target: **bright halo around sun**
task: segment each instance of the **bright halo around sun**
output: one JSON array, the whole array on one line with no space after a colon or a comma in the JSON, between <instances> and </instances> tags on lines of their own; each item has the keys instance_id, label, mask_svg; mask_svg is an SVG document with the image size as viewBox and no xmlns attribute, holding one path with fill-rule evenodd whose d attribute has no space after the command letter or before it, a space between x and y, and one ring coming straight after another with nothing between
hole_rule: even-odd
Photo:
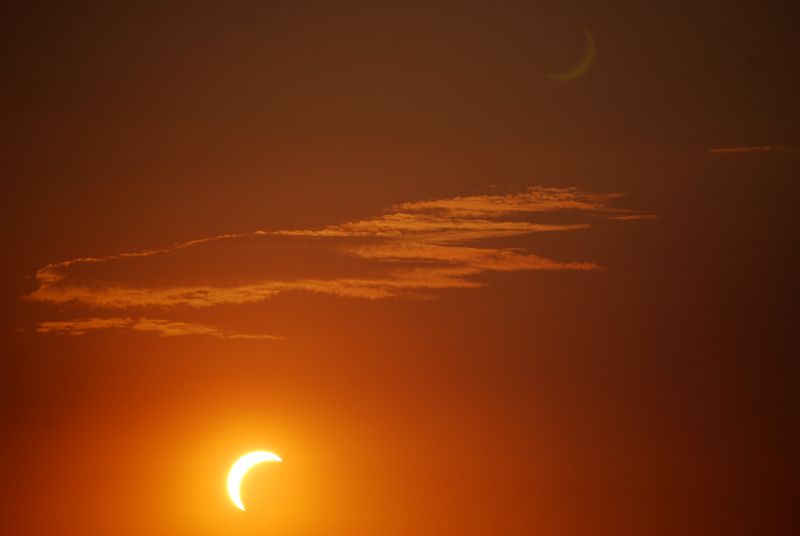
<instances>
[{"instance_id":1,"label":"bright halo around sun","mask_svg":"<svg viewBox=\"0 0 800 536\"><path fill-rule=\"evenodd\" d=\"M228 495L235 506L245 512L245 507L242 502L240 493L241 483L247 472L255 465L265 462L282 462L282 459L277 455L271 452L265 451L253 451L242 456L233 464L228 474L227 485Z\"/></svg>"}]
</instances>

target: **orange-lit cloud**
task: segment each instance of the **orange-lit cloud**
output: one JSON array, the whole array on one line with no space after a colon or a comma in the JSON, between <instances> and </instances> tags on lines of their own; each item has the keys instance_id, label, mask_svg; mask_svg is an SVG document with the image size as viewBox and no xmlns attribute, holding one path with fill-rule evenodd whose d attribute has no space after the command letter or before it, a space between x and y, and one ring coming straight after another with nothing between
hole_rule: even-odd
<instances>
[{"instance_id":1,"label":"orange-lit cloud","mask_svg":"<svg viewBox=\"0 0 800 536\"><path fill-rule=\"evenodd\" d=\"M502 249L467 247L414 242L399 242L365 246L355 246L346 250L353 254L367 259L384 260L432 261L460 265L467 272L461 272L460 276L487 271L553 270L592 270L600 268L597 264L582 262L558 262L530 254L525 254L510 248Z\"/></svg>"},{"instance_id":2,"label":"orange-lit cloud","mask_svg":"<svg viewBox=\"0 0 800 536\"><path fill-rule=\"evenodd\" d=\"M609 220L618 221L642 221L655 220L659 218L657 215L651 214L629 214L625 215L615 215L608 218Z\"/></svg>"},{"instance_id":3,"label":"orange-lit cloud","mask_svg":"<svg viewBox=\"0 0 800 536\"><path fill-rule=\"evenodd\" d=\"M731 154L752 153L775 152L793 151L797 149L792 146L777 145L775 146L750 146L724 147L716 148L709 150L709 154Z\"/></svg>"},{"instance_id":4,"label":"orange-lit cloud","mask_svg":"<svg viewBox=\"0 0 800 536\"><path fill-rule=\"evenodd\" d=\"M488 272L544 270L592 271L601 267L589 261L564 261L545 258L522 249L491 245L492 240L545 232L568 232L588 229L595 219L644 220L653 216L612 206L621 195L585 193L572 188L530 188L522 192L503 195L480 195L401 203L376 216L315 229L289 229L238 234L225 234L182 242L170 247L99 257L78 258L48 265L36 272L38 287L25 298L38 302L109 310L232 305L262 302L284 293L317 293L349 298L378 299L407 296L427 297L441 289L474 289L486 284L478 276ZM234 270L220 281L191 283L184 279L155 283L144 280L140 270L129 270L124 277L110 277L114 267L127 262L162 262L180 254L219 254L212 248L249 245L248 241L260 242L256 252L282 241L274 256L286 257L292 254L286 243L300 245L304 255L311 250L336 257L311 263L316 271L308 275L296 272L242 275ZM234 336L205 326L125 318L106 319L112 326L89 328L85 324L104 326L102 317L76 323L43 323L38 331L85 332L91 329L126 329L229 337ZM533 221L534 214L558 214L558 223ZM248 265L261 266L255 258ZM94 269L89 277L83 272Z\"/></svg>"},{"instance_id":5,"label":"orange-lit cloud","mask_svg":"<svg viewBox=\"0 0 800 536\"><path fill-rule=\"evenodd\" d=\"M84 335L89 332L101 330L150 332L166 337L197 335L228 339L267 340L280 340L280 337L262 334L246 334L231 332L212 326L200 324L149 318L113 317L105 318L91 317L64 321L48 321L39 323L36 329L37 333L50 333L66 335Z\"/></svg>"},{"instance_id":6,"label":"orange-lit cloud","mask_svg":"<svg viewBox=\"0 0 800 536\"><path fill-rule=\"evenodd\" d=\"M124 309L138 307L171 307L180 305L194 307L209 307L221 305L237 305L262 302L281 293L302 291L351 298L377 299L402 296L416 290L454 288L478 288L480 283L464 280L464 276L479 273L475 270L463 269L450 271L431 269L427 270L409 270L394 278L378 279L350 279L342 278L326 280L262 281L244 285L226 286L197 286L157 288L141 288L129 286L105 287L81 287L68 285L37 290L28 297L33 300L60 304L71 303L106 309Z\"/></svg>"},{"instance_id":7,"label":"orange-lit cloud","mask_svg":"<svg viewBox=\"0 0 800 536\"><path fill-rule=\"evenodd\" d=\"M582 192L575 188L555 188L531 187L521 193L498 195L486 195L459 197L403 203L391 207L398 212L423 212L437 213L452 217L495 217L518 213L528 213L569 210L607 212L625 212L627 210L611 207L609 203L624 196L618 193L608 194L599 194Z\"/></svg>"}]
</instances>

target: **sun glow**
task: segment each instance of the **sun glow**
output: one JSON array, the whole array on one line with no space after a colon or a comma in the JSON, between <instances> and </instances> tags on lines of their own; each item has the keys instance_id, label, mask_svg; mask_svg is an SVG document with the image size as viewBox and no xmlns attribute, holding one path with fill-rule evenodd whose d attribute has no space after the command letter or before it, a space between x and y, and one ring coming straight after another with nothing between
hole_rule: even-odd
<instances>
[{"instance_id":1,"label":"sun glow","mask_svg":"<svg viewBox=\"0 0 800 536\"><path fill-rule=\"evenodd\" d=\"M266 451L253 451L242 456L233 464L228 474L227 485L228 495L235 506L245 512L245 507L241 500L240 489L242 480L248 471L255 465L265 462L282 462L282 459L274 453Z\"/></svg>"}]
</instances>

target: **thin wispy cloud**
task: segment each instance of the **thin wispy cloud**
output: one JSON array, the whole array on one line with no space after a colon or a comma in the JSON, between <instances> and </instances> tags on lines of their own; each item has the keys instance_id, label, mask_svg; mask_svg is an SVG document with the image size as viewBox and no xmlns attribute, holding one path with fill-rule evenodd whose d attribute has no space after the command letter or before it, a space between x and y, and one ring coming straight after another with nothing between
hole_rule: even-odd
<instances>
[{"instance_id":1,"label":"thin wispy cloud","mask_svg":"<svg viewBox=\"0 0 800 536\"><path fill-rule=\"evenodd\" d=\"M714 148L709 150L709 154L723 155L728 154L764 153L767 152L785 152L794 151L797 149L793 146L779 145L765 145L763 146L746 146L724 147Z\"/></svg>"},{"instance_id":2,"label":"thin wispy cloud","mask_svg":"<svg viewBox=\"0 0 800 536\"><path fill-rule=\"evenodd\" d=\"M659 218L657 215L651 214L627 214L623 215L613 215L608 217L609 220L616 221L642 221L655 220Z\"/></svg>"},{"instance_id":3,"label":"thin wispy cloud","mask_svg":"<svg viewBox=\"0 0 800 536\"><path fill-rule=\"evenodd\" d=\"M91 317L89 318L75 319L64 321L48 321L39 323L36 328L36 332L64 335L85 335L91 332L104 331L129 331L154 333L163 337L171 337L197 335L225 339L258 340L281 340L277 336L261 334L245 334L228 331L217 327L200 324L151 318L113 317Z\"/></svg>"},{"instance_id":4,"label":"thin wispy cloud","mask_svg":"<svg viewBox=\"0 0 800 536\"><path fill-rule=\"evenodd\" d=\"M626 210L611 206L610 203L624 196L618 193L602 194L582 192L574 188L554 188L532 187L521 193L501 195L487 195L469 196L401 203L391 208L396 212L433 213L448 217L477 218L503 216L518 213L530 213L556 211L613 212L626 212Z\"/></svg>"},{"instance_id":5,"label":"thin wispy cloud","mask_svg":"<svg viewBox=\"0 0 800 536\"><path fill-rule=\"evenodd\" d=\"M199 308L264 302L284 293L316 293L346 298L377 299L408 297L433 297L444 289L477 289L488 284L481 275L490 272L535 271L591 271L601 269L596 263L581 259L550 259L521 248L492 246L492 240L539 233L558 233L584 231L598 221L647 219L653 216L614 206L622 195L588 193L572 188L530 188L525 191L503 195L479 195L400 203L375 216L314 229L257 230L250 233L216 235L182 242L171 247L121 253L102 257L83 257L47 265L35 273L37 288L25 298L31 301L100 310ZM186 279L155 283L145 280L142 269L132 269L119 276L115 268L133 262L145 269L146 263L161 262L196 251L207 258L220 248L253 246L253 253L274 247L276 252L267 264L253 258L252 266L271 266L276 258L290 258L294 251L299 255L321 255L320 260L302 263L300 268L283 273L240 273L233 269L222 280L190 284ZM90 331L88 325L103 326L103 319L114 325L108 329L145 330L237 338L214 328L180 323L168 324L116 316L109 319L94 316L85 324L42 323L40 331ZM534 221L547 212L550 222ZM553 215L558 215L559 223L552 223Z\"/></svg>"}]
</instances>

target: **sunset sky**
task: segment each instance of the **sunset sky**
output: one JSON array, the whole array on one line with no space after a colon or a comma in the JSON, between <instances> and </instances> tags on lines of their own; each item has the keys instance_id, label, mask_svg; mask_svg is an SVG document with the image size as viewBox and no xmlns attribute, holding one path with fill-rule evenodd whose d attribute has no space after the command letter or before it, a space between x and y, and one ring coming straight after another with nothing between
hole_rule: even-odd
<instances>
[{"instance_id":1,"label":"sunset sky","mask_svg":"<svg viewBox=\"0 0 800 536\"><path fill-rule=\"evenodd\" d=\"M798 309L800 254L800 33L789 2L637 2L331 1L21 3L3 13L2 281L0 299L0 533L12 535L532 535L543 536L790 535L798 531L797 499ZM226 473L238 456L255 449L275 452L284 462L254 467L241 487L248 511L237 510L225 492Z\"/></svg>"}]
</instances>

